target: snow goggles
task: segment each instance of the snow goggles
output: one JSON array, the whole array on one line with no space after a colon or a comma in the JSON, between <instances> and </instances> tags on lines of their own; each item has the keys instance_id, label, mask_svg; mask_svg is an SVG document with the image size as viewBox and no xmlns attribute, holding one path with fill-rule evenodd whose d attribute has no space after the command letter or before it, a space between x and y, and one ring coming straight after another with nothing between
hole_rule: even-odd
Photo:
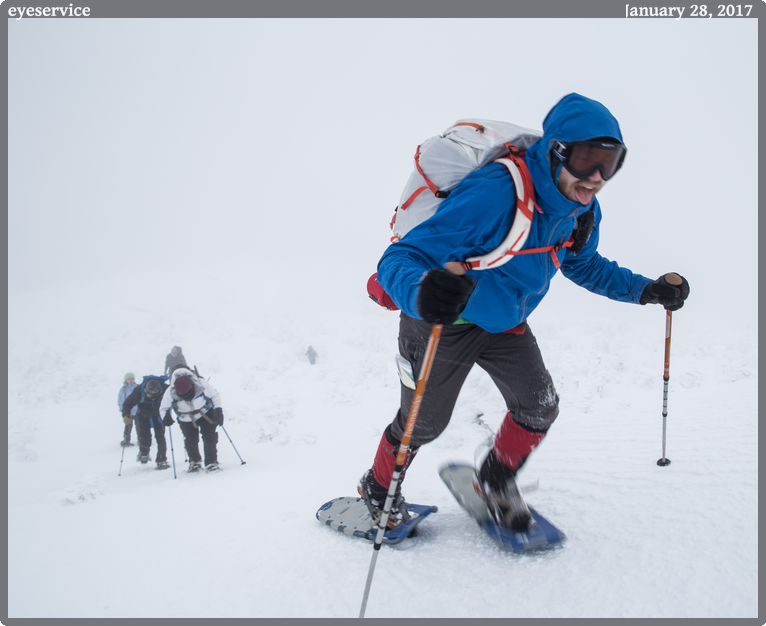
<instances>
[{"instance_id":1,"label":"snow goggles","mask_svg":"<svg viewBox=\"0 0 766 626\"><path fill-rule=\"evenodd\" d=\"M574 176L580 179L587 179L599 170L605 182L613 177L622 166L627 150L625 146L615 140L606 138L583 141L578 141L566 143L562 142L557 142L554 152L562 162L563 166Z\"/></svg>"}]
</instances>

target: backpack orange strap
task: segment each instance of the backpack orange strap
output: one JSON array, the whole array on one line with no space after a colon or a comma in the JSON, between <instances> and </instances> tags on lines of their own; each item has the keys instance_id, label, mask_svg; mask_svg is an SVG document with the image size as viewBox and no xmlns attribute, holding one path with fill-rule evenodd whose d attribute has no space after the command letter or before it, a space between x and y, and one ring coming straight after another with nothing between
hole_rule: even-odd
<instances>
[{"instance_id":1,"label":"backpack orange strap","mask_svg":"<svg viewBox=\"0 0 766 626\"><path fill-rule=\"evenodd\" d=\"M419 188L400 206L401 210L406 210L409 206L419 194L429 188L436 198L446 198L448 193L440 191L436 185L427 177L421 168L419 160L420 156L420 145L418 145L414 159L417 170L425 181L426 185Z\"/></svg>"},{"instance_id":2,"label":"backpack orange strap","mask_svg":"<svg viewBox=\"0 0 766 626\"><path fill-rule=\"evenodd\" d=\"M549 252L556 268L560 268L560 263L556 254L559 250L571 247L575 241L571 238L562 244L535 248L519 251L511 251L506 254L515 256L518 255Z\"/></svg>"}]
</instances>

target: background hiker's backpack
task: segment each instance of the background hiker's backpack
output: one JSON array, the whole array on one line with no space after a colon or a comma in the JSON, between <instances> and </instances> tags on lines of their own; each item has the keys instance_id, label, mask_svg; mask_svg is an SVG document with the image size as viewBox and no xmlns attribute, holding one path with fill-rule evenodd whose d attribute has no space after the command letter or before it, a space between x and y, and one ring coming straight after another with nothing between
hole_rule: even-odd
<instances>
[{"instance_id":1,"label":"background hiker's backpack","mask_svg":"<svg viewBox=\"0 0 766 626\"><path fill-rule=\"evenodd\" d=\"M505 122L479 119L464 119L458 121L441 134L428 139L418 146L414 159L414 169L403 191L391 224L393 242L400 240L410 230L433 215L439 204L466 176L498 159L524 153L529 146L541 136L541 132Z\"/></svg>"}]
</instances>

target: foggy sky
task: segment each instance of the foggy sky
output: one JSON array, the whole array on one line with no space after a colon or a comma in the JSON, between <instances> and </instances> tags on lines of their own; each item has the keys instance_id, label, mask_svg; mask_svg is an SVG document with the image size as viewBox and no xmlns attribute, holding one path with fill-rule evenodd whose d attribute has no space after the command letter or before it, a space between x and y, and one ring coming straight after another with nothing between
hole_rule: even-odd
<instances>
[{"instance_id":1,"label":"foggy sky","mask_svg":"<svg viewBox=\"0 0 766 626\"><path fill-rule=\"evenodd\" d=\"M332 263L340 276L371 273L389 237L388 223L408 175L416 145L464 116L500 119L539 129L547 112L564 95L574 91L603 102L618 118L629 151L624 168L599 195L604 213L600 252L648 277L679 270L699 291L736 293L754 308L757 271L757 20L607 20L167 19L9 20L9 293L90 279L129 280L133 273L187 258L201 264L227 262L289 277L320 262Z\"/></svg>"}]
</instances>

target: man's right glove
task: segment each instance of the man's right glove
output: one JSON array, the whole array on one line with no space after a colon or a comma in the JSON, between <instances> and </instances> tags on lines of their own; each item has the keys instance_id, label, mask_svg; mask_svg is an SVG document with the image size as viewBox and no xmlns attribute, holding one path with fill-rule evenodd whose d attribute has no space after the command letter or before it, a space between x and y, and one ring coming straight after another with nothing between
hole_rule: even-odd
<instances>
[{"instance_id":1,"label":"man's right glove","mask_svg":"<svg viewBox=\"0 0 766 626\"><path fill-rule=\"evenodd\" d=\"M465 274L459 275L452 273L445 269L432 269L426 273L421 283L417 299L418 312L424 321L434 324L452 324L457 320L464 309L475 286L475 281Z\"/></svg>"},{"instance_id":2,"label":"man's right glove","mask_svg":"<svg viewBox=\"0 0 766 626\"><path fill-rule=\"evenodd\" d=\"M175 423L169 411L167 411L163 419L163 424L168 427L174 424Z\"/></svg>"},{"instance_id":3,"label":"man's right glove","mask_svg":"<svg viewBox=\"0 0 766 626\"><path fill-rule=\"evenodd\" d=\"M648 285L644 290L640 298L640 304L662 304L666 310L675 311L682 307L690 292L690 288L687 280L678 274L674 273L669 273L662 276Z\"/></svg>"},{"instance_id":4,"label":"man's right glove","mask_svg":"<svg viewBox=\"0 0 766 626\"><path fill-rule=\"evenodd\" d=\"M123 422L127 425L131 424L132 422L132 418L128 416L123 416Z\"/></svg>"}]
</instances>

